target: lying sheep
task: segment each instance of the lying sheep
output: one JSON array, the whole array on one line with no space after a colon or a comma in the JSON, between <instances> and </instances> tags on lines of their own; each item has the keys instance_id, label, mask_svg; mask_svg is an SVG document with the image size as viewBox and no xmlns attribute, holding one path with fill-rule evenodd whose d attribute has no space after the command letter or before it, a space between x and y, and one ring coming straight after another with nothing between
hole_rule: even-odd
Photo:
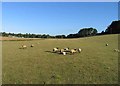
<instances>
[{"instance_id":1,"label":"lying sheep","mask_svg":"<svg viewBox=\"0 0 120 86\"><path fill-rule=\"evenodd\" d=\"M76 49L71 49L70 52L71 53L73 54L77 52Z\"/></svg>"},{"instance_id":2,"label":"lying sheep","mask_svg":"<svg viewBox=\"0 0 120 86\"><path fill-rule=\"evenodd\" d=\"M64 49L60 49L60 53L63 53L64 51Z\"/></svg>"},{"instance_id":3,"label":"lying sheep","mask_svg":"<svg viewBox=\"0 0 120 86\"><path fill-rule=\"evenodd\" d=\"M22 45L22 49L26 49L28 47L26 45Z\"/></svg>"},{"instance_id":4,"label":"lying sheep","mask_svg":"<svg viewBox=\"0 0 120 86\"><path fill-rule=\"evenodd\" d=\"M60 48L55 47L57 48L53 48L53 52L58 52L59 50L58 49Z\"/></svg>"}]
</instances>

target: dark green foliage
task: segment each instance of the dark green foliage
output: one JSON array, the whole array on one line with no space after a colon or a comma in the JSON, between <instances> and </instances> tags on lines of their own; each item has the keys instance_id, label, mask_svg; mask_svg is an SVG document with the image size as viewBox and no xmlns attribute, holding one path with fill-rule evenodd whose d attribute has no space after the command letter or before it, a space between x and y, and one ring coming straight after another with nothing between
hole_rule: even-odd
<instances>
[{"instance_id":1,"label":"dark green foliage","mask_svg":"<svg viewBox=\"0 0 120 86\"><path fill-rule=\"evenodd\" d=\"M81 29L78 33L74 34L70 34L66 37L69 38L77 38L82 37L93 36L97 34L97 30L93 28L85 28Z\"/></svg>"},{"instance_id":2,"label":"dark green foliage","mask_svg":"<svg viewBox=\"0 0 120 86\"><path fill-rule=\"evenodd\" d=\"M8 37L9 34L4 32L1 32L2 36Z\"/></svg>"},{"instance_id":3,"label":"dark green foliage","mask_svg":"<svg viewBox=\"0 0 120 86\"><path fill-rule=\"evenodd\" d=\"M78 38L79 36L79 34L70 34L66 37L69 38Z\"/></svg>"},{"instance_id":4,"label":"dark green foliage","mask_svg":"<svg viewBox=\"0 0 120 86\"><path fill-rule=\"evenodd\" d=\"M108 27L105 31L105 33L110 34L115 34L120 33L120 20L116 21L113 21Z\"/></svg>"},{"instance_id":5,"label":"dark green foliage","mask_svg":"<svg viewBox=\"0 0 120 86\"><path fill-rule=\"evenodd\" d=\"M66 36L64 35L56 35L55 38L66 38Z\"/></svg>"},{"instance_id":6,"label":"dark green foliage","mask_svg":"<svg viewBox=\"0 0 120 86\"><path fill-rule=\"evenodd\" d=\"M97 30L93 28L85 28L81 29L78 33L80 37L92 36L97 34Z\"/></svg>"},{"instance_id":7,"label":"dark green foliage","mask_svg":"<svg viewBox=\"0 0 120 86\"><path fill-rule=\"evenodd\" d=\"M14 37L27 38L56 38L53 36L51 36L47 34L48 35L44 34L43 35L39 34L35 34L25 33L27 34L17 33L19 34L11 33L1 32L0 35L1 33L3 37L10 37L8 36L13 37L14 35Z\"/></svg>"}]
</instances>

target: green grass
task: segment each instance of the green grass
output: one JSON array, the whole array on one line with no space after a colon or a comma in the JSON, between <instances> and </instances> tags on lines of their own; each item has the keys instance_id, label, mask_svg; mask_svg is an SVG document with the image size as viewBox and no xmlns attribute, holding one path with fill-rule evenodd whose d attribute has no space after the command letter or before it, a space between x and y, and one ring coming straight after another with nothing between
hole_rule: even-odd
<instances>
[{"instance_id":1,"label":"green grass","mask_svg":"<svg viewBox=\"0 0 120 86\"><path fill-rule=\"evenodd\" d=\"M44 84L42 83L51 84L117 84L118 82L118 53L113 51L114 49L118 49L118 35L105 35L103 36L97 36L78 39L46 39L42 40L42 39L38 40L24 41L3 41L2 43L3 47L2 54L2 67L3 65L2 72L2 83L5 84ZM49 52L55 47L63 48L66 47L73 48L77 48L81 47L82 51L81 53L77 53L73 55L69 55L69 54L64 56L59 54ZM19 49L22 44L26 44L28 46L27 49ZM31 43L32 44L36 45L32 48L30 47ZM106 47L105 45L106 43L110 44Z\"/></svg>"}]
</instances>

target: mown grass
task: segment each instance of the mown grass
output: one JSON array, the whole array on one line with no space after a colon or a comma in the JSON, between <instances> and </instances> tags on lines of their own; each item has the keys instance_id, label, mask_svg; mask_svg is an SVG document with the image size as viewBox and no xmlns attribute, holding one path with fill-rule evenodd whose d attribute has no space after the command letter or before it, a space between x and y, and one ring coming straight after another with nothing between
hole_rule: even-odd
<instances>
[{"instance_id":1,"label":"mown grass","mask_svg":"<svg viewBox=\"0 0 120 86\"><path fill-rule=\"evenodd\" d=\"M43 83L50 84L117 84L118 82L118 53L113 51L115 50L113 49L118 49L118 35L107 35L103 36L98 36L85 38L77 39L49 39L41 40L21 41L3 41L2 46L3 44L2 53L3 57L2 64L3 68L1 69L3 70L2 75L2 80L3 84L45 84ZM79 48L79 47L83 50L81 51L83 52L72 55L69 54L64 56L60 54L54 53L51 52L54 47L65 48L63 47L75 48ZM27 49L18 49L20 48L22 44L26 44L28 46ZM31 43L32 44L36 45L34 47L30 47ZM109 45L105 46L106 43L110 44Z\"/></svg>"}]
</instances>

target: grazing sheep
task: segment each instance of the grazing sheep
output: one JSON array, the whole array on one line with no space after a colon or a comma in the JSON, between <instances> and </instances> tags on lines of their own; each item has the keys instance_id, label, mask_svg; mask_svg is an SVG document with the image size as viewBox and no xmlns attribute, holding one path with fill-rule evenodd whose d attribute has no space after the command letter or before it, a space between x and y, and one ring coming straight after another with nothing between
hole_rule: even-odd
<instances>
[{"instance_id":1,"label":"grazing sheep","mask_svg":"<svg viewBox=\"0 0 120 86\"><path fill-rule=\"evenodd\" d=\"M76 49L71 49L70 52L71 53L73 54L77 52Z\"/></svg>"},{"instance_id":2,"label":"grazing sheep","mask_svg":"<svg viewBox=\"0 0 120 86\"><path fill-rule=\"evenodd\" d=\"M80 54L82 50L80 49L82 48L78 48L78 51Z\"/></svg>"},{"instance_id":3,"label":"grazing sheep","mask_svg":"<svg viewBox=\"0 0 120 86\"><path fill-rule=\"evenodd\" d=\"M56 47L57 48L53 48L53 52L58 52L58 48Z\"/></svg>"},{"instance_id":4,"label":"grazing sheep","mask_svg":"<svg viewBox=\"0 0 120 86\"><path fill-rule=\"evenodd\" d=\"M108 46L108 44L105 45Z\"/></svg>"},{"instance_id":5,"label":"grazing sheep","mask_svg":"<svg viewBox=\"0 0 120 86\"><path fill-rule=\"evenodd\" d=\"M34 47L33 43L31 46L32 47Z\"/></svg>"},{"instance_id":6,"label":"grazing sheep","mask_svg":"<svg viewBox=\"0 0 120 86\"><path fill-rule=\"evenodd\" d=\"M26 49L28 47L26 45L22 45L22 49Z\"/></svg>"}]
</instances>

